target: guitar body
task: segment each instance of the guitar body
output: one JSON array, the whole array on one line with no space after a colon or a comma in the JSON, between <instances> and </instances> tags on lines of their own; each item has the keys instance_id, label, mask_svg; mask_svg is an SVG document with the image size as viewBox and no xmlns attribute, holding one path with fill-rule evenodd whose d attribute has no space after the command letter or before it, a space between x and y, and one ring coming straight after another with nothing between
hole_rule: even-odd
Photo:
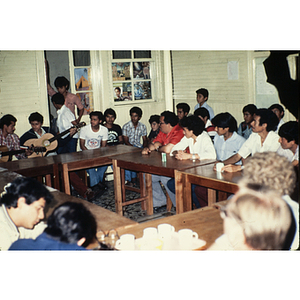
<instances>
[{"instance_id":1,"label":"guitar body","mask_svg":"<svg viewBox=\"0 0 300 300\"><path fill-rule=\"evenodd\" d=\"M58 144L57 140L55 140L51 142L49 142L49 140L54 138L54 136L50 133L45 133L41 138L37 139L30 139L25 142L24 145L29 147L33 145L35 147L44 147L46 148L46 152L37 152L39 153L33 152L32 155L28 156L28 158L32 158L45 156L48 152L53 150L57 148Z\"/></svg>"}]
</instances>

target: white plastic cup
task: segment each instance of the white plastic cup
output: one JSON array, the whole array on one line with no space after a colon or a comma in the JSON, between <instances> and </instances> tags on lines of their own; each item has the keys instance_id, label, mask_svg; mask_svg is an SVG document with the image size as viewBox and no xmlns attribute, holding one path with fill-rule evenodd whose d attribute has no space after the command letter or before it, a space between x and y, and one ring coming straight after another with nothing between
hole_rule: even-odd
<instances>
[{"instance_id":1,"label":"white plastic cup","mask_svg":"<svg viewBox=\"0 0 300 300\"><path fill-rule=\"evenodd\" d=\"M220 162L216 164L216 170L217 172L221 172L223 167L224 167L224 163Z\"/></svg>"},{"instance_id":2,"label":"white plastic cup","mask_svg":"<svg viewBox=\"0 0 300 300\"><path fill-rule=\"evenodd\" d=\"M147 227L149 228L145 228L143 231L143 238L146 239L157 239L157 237L158 233L157 228L153 227Z\"/></svg>"},{"instance_id":3,"label":"white plastic cup","mask_svg":"<svg viewBox=\"0 0 300 300\"><path fill-rule=\"evenodd\" d=\"M123 234L125 235L121 235L119 240L116 243L115 248L122 250L135 250L135 236L132 234Z\"/></svg>"},{"instance_id":4,"label":"white plastic cup","mask_svg":"<svg viewBox=\"0 0 300 300\"><path fill-rule=\"evenodd\" d=\"M198 240L198 234L190 229L182 229L178 231L179 246L181 250L192 250L193 244L193 243L197 238Z\"/></svg>"}]
</instances>

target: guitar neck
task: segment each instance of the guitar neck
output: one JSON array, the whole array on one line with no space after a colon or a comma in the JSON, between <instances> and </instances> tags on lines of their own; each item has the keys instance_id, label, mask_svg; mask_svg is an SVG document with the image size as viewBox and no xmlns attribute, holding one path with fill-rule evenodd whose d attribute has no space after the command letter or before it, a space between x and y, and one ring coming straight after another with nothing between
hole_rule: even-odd
<instances>
[{"instance_id":1,"label":"guitar neck","mask_svg":"<svg viewBox=\"0 0 300 300\"><path fill-rule=\"evenodd\" d=\"M49 140L50 143L60 138L70 132L71 129L76 128L77 128L77 129L82 127L86 125L86 123L84 122L82 122L66 130L61 133L58 134L54 137L50 139Z\"/></svg>"}]
</instances>

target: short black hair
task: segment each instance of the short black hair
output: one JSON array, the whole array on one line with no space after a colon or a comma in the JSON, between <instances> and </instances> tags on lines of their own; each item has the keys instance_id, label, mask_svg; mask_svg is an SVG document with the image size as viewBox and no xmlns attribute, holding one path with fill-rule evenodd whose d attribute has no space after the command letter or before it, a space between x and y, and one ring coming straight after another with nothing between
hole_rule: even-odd
<instances>
[{"instance_id":1,"label":"short black hair","mask_svg":"<svg viewBox=\"0 0 300 300\"><path fill-rule=\"evenodd\" d=\"M197 94L202 94L204 97L205 99L207 97L208 99L209 94L208 90L204 88L201 88L197 90L196 93Z\"/></svg>"},{"instance_id":2,"label":"short black hair","mask_svg":"<svg viewBox=\"0 0 300 300\"><path fill-rule=\"evenodd\" d=\"M40 199L41 198L45 198L46 203L50 203L54 197L52 195L44 185L33 178L27 177L18 177L11 183L5 187L5 190L1 197L0 202L8 208L14 207L15 208L17 207L18 199L23 196L26 200L26 204L30 205L32 203Z\"/></svg>"},{"instance_id":3,"label":"short black hair","mask_svg":"<svg viewBox=\"0 0 300 300\"><path fill-rule=\"evenodd\" d=\"M274 112L270 110L265 108L261 108L256 110L255 115L260 116L260 121L259 125L262 126L265 122L267 125L266 129L268 133L271 130L275 131L279 122L279 120Z\"/></svg>"},{"instance_id":4,"label":"short black hair","mask_svg":"<svg viewBox=\"0 0 300 300\"><path fill-rule=\"evenodd\" d=\"M169 111L165 111L161 113L161 116L165 117L164 118L164 123L169 124L173 127L177 125L179 122L178 116L173 112Z\"/></svg>"},{"instance_id":5,"label":"short black hair","mask_svg":"<svg viewBox=\"0 0 300 300\"><path fill-rule=\"evenodd\" d=\"M70 86L70 82L69 81L66 77L62 76L59 76L55 79L54 84L56 88L60 88L64 86L65 86L67 90L68 90Z\"/></svg>"},{"instance_id":6,"label":"short black hair","mask_svg":"<svg viewBox=\"0 0 300 300\"><path fill-rule=\"evenodd\" d=\"M44 120L43 116L39 113L37 112L33 112L35 113L31 113L28 119L30 124L31 122L35 121L40 122L43 124L43 120Z\"/></svg>"},{"instance_id":7,"label":"short black hair","mask_svg":"<svg viewBox=\"0 0 300 300\"><path fill-rule=\"evenodd\" d=\"M281 114L283 111L282 119L284 116L284 109L282 105L281 107L281 105L276 103L276 104L271 105L269 108L269 110L278 109L280 112Z\"/></svg>"},{"instance_id":8,"label":"short black hair","mask_svg":"<svg viewBox=\"0 0 300 300\"><path fill-rule=\"evenodd\" d=\"M160 116L158 115L151 115L149 119L149 123L152 124L154 122L156 122L158 125L160 122Z\"/></svg>"},{"instance_id":9,"label":"short black hair","mask_svg":"<svg viewBox=\"0 0 300 300\"><path fill-rule=\"evenodd\" d=\"M94 111L89 114L90 120L92 116L94 116L98 117L99 121L103 121L104 119L103 113L100 111Z\"/></svg>"},{"instance_id":10,"label":"short black hair","mask_svg":"<svg viewBox=\"0 0 300 300\"><path fill-rule=\"evenodd\" d=\"M141 119L143 113L141 108L135 106L131 108L130 111L130 115L131 117L132 113L136 113Z\"/></svg>"},{"instance_id":11,"label":"short black hair","mask_svg":"<svg viewBox=\"0 0 300 300\"><path fill-rule=\"evenodd\" d=\"M299 145L298 143L299 137L298 122L296 121L289 121L280 126L278 133L279 136L284 138L289 142L294 140L297 145Z\"/></svg>"},{"instance_id":12,"label":"short black hair","mask_svg":"<svg viewBox=\"0 0 300 300\"><path fill-rule=\"evenodd\" d=\"M83 204L74 202L67 201L61 205L56 208L50 216L47 221L47 226L44 232L49 235L54 239L58 241L67 243L72 244L76 244L82 238L86 239L82 246L85 247L91 243L96 238L97 226L96 220L92 214Z\"/></svg>"},{"instance_id":13,"label":"short black hair","mask_svg":"<svg viewBox=\"0 0 300 300\"><path fill-rule=\"evenodd\" d=\"M58 93L54 94L51 98L51 101L56 104L61 105L63 105L65 101L64 96L62 94Z\"/></svg>"},{"instance_id":14,"label":"short black hair","mask_svg":"<svg viewBox=\"0 0 300 300\"><path fill-rule=\"evenodd\" d=\"M114 109L110 108L109 108L105 110L104 114L104 118L105 118L109 115L113 115L113 116L116 120L117 115L116 117L116 113Z\"/></svg>"},{"instance_id":15,"label":"short black hair","mask_svg":"<svg viewBox=\"0 0 300 300\"><path fill-rule=\"evenodd\" d=\"M193 130L193 132L196 136L201 135L205 128L205 125L203 121L198 117L194 115L192 115L182 119L180 123L181 127L184 127L188 129L189 130Z\"/></svg>"},{"instance_id":16,"label":"short black hair","mask_svg":"<svg viewBox=\"0 0 300 300\"><path fill-rule=\"evenodd\" d=\"M200 116L204 118L204 117L208 117L206 118L210 119L210 115L209 111L205 108L203 107L201 107L199 108L194 111L194 115L198 117Z\"/></svg>"},{"instance_id":17,"label":"short black hair","mask_svg":"<svg viewBox=\"0 0 300 300\"><path fill-rule=\"evenodd\" d=\"M225 113L220 113L215 116L211 121L213 125L221 128L225 128L229 127L229 132L232 132L237 131L237 122L235 118L228 112L223 112Z\"/></svg>"},{"instance_id":18,"label":"short black hair","mask_svg":"<svg viewBox=\"0 0 300 300\"><path fill-rule=\"evenodd\" d=\"M0 128L3 129L4 125L9 126L10 126L12 122L15 123L16 123L17 119L14 116L10 114L7 114L3 116L0 120Z\"/></svg>"},{"instance_id":19,"label":"short black hair","mask_svg":"<svg viewBox=\"0 0 300 300\"><path fill-rule=\"evenodd\" d=\"M178 103L176 106L177 109L181 109L184 111L182 112L189 113L190 109L190 106L186 103Z\"/></svg>"},{"instance_id":20,"label":"short black hair","mask_svg":"<svg viewBox=\"0 0 300 300\"><path fill-rule=\"evenodd\" d=\"M243 113L248 112L253 116L253 115L257 109L257 107L253 104L249 104L245 106L244 106L242 111Z\"/></svg>"}]
</instances>

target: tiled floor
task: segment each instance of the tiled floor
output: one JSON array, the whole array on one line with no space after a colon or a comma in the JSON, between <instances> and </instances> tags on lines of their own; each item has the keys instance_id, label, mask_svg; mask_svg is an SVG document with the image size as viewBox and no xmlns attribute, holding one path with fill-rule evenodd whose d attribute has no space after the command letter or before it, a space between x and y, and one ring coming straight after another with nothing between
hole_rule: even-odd
<instances>
[{"instance_id":1,"label":"tiled floor","mask_svg":"<svg viewBox=\"0 0 300 300\"><path fill-rule=\"evenodd\" d=\"M161 218L175 214L175 210L176 209L172 208L171 212L166 212L155 214L151 216L147 216L146 211L141 210L141 203L137 203L129 205L124 207L124 211L123 215L126 217L131 219L139 223L158 218ZM114 186L113 181L105 181L108 188L102 195L97 197L96 199L92 201L93 203L111 211L115 212L115 207ZM126 190L126 200L130 200L138 198L139 194L135 192ZM79 196L73 191L72 194L75 196Z\"/></svg>"}]
</instances>

